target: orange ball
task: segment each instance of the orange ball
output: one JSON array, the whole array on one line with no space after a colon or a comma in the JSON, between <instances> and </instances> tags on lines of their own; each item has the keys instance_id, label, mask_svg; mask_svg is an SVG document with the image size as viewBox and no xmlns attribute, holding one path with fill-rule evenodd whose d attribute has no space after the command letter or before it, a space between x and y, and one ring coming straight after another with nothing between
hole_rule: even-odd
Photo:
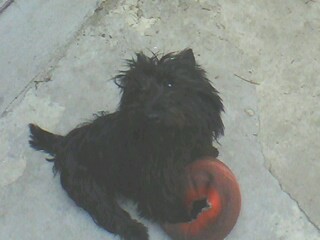
<instances>
[{"instance_id":1,"label":"orange ball","mask_svg":"<svg viewBox=\"0 0 320 240\"><path fill-rule=\"evenodd\" d=\"M202 209L195 220L187 223L173 224L167 224L163 225L163 229L175 240L222 240L230 233L237 221L240 212L241 204L241 198L239 185L233 173L225 164L218 160L210 157L196 161L186 167L186 172L188 179L185 203L190 212L194 206L194 203L205 199L210 207Z\"/></svg>"}]
</instances>

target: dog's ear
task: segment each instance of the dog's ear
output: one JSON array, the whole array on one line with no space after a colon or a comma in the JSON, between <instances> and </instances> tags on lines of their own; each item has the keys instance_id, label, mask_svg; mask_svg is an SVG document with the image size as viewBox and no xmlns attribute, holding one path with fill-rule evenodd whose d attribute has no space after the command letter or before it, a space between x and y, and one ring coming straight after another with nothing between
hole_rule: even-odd
<instances>
[{"instance_id":1,"label":"dog's ear","mask_svg":"<svg viewBox=\"0 0 320 240\"><path fill-rule=\"evenodd\" d=\"M126 59L125 62L126 64L129 69L120 71L118 75L115 76L113 80L116 85L121 89L124 89L126 86L130 77L130 76L135 69L143 69L150 61L150 59L142 52L137 52L139 53L135 53L136 57L137 58Z\"/></svg>"},{"instance_id":2,"label":"dog's ear","mask_svg":"<svg viewBox=\"0 0 320 240\"><path fill-rule=\"evenodd\" d=\"M183 61L189 64L194 66L195 64L195 59L194 55L193 50L189 48L184 50L178 54L178 58L182 61Z\"/></svg>"},{"instance_id":3,"label":"dog's ear","mask_svg":"<svg viewBox=\"0 0 320 240\"><path fill-rule=\"evenodd\" d=\"M144 64L148 62L148 57L142 52L138 52L140 53L136 53L136 59L135 63L136 65L139 64Z\"/></svg>"}]
</instances>

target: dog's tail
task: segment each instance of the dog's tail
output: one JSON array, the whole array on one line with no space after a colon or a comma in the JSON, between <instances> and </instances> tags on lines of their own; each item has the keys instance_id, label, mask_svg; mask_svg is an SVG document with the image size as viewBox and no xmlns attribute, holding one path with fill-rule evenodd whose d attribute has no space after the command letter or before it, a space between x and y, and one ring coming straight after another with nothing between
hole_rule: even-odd
<instances>
[{"instance_id":1,"label":"dog's tail","mask_svg":"<svg viewBox=\"0 0 320 240\"><path fill-rule=\"evenodd\" d=\"M63 138L63 136L58 135L48 132L33 124L29 124L30 134L30 138L29 142L30 146L36 150L41 151L41 150L46 152L53 156L57 153L57 149L59 145L59 144Z\"/></svg>"}]
</instances>

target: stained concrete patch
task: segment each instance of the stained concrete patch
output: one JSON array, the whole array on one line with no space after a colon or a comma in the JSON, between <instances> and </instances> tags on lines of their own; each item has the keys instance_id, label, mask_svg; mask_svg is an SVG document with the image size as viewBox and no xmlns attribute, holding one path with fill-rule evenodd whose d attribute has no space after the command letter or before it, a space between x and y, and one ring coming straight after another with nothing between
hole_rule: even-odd
<instances>
[{"instance_id":1,"label":"stained concrete patch","mask_svg":"<svg viewBox=\"0 0 320 240\"><path fill-rule=\"evenodd\" d=\"M141 35L145 35L146 31L154 25L159 19L160 18L155 18L153 17L147 18L143 16L143 12L139 6L139 2L135 1L127 1L126 4L125 4L114 10L110 11L110 14L118 14L121 16L125 16L125 20L129 26L137 30Z\"/></svg>"},{"instance_id":2,"label":"stained concrete patch","mask_svg":"<svg viewBox=\"0 0 320 240\"><path fill-rule=\"evenodd\" d=\"M0 126L3 126L0 130L0 143L1 141L0 150L0 187L2 187L12 183L22 176L27 164L27 161L25 156L25 152L28 140L26 137L28 131L27 127L28 123L35 122L41 123L47 127L54 126L59 120L64 110L64 108L50 101L49 97L45 98L38 98L33 91L29 91L22 102L11 112L6 115L6 117L0 119ZM48 116L50 116L50 122L48 122Z\"/></svg>"}]
</instances>

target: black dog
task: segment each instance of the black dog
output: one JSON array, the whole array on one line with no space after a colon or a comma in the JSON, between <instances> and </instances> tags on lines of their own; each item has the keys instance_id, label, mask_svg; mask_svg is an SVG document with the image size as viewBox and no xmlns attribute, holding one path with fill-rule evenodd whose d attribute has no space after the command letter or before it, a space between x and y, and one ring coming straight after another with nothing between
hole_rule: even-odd
<instances>
[{"instance_id":1,"label":"black dog","mask_svg":"<svg viewBox=\"0 0 320 240\"><path fill-rule=\"evenodd\" d=\"M203 70L196 63L192 50L188 49L178 53L170 53L160 58L155 55L149 58L142 53L137 54L136 60L128 60L129 70L121 72L115 79L115 83L122 89L122 96L118 110L110 114L100 114L96 119L73 130L65 136L56 135L43 130L35 125L30 124L31 137L30 144L35 150L42 150L50 154L54 163L54 171L60 173L61 183L63 187L76 204L86 210L92 217L96 223L110 232L119 235L126 240L148 240L148 235L146 227L131 218L129 214L119 206L116 200L119 195L129 198L136 202L140 215L159 223L168 223L187 222L194 218L197 213L192 213L186 209L183 198L185 186L185 180L184 169L187 164L205 156L217 157L218 153L217 149L212 146L212 140L223 134L224 129L220 114L223 109L223 105L217 91L212 87Z\"/></svg>"}]
</instances>

